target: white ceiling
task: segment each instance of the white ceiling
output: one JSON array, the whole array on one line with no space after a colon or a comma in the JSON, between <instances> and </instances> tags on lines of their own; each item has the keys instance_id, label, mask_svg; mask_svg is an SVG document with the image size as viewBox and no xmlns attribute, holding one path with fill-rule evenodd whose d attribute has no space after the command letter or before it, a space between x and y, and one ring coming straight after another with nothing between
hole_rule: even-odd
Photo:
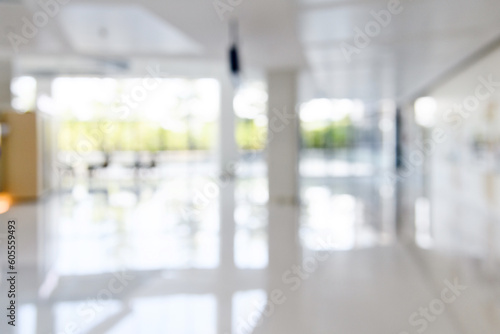
<instances>
[{"instance_id":1,"label":"white ceiling","mask_svg":"<svg viewBox=\"0 0 500 334\"><path fill-rule=\"evenodd\" d=\"M359 97L367 99L376 99L382 97L409 97L419 92L443 74L487 44L500 36L500 2L493 0L401 0L402 12L397 15L393 15L390 24L382 28L380 34L373 37L370 44L352 57L352 61L348 63L342 53L340 47L343 41L353 45L354 27L364 28L368 22L374 20L369 12L387 9L388 1L371 0L359 1L318 1L310 0L299 4L298 21L301 43L320 94L337 97Z\"/></svg>"},{"instance_id":2,"label":"white ceiling","mask_svg":"<svg viewBox=\"0 0 500 334\"><path fill-rule=\"evenodd\" d=\"M22 3L15 0L0 0L0 57L40 57L52 59L55 67L66 56L100 57L104 59L139 59L148 57L225 60L228 43L227 17L237 17L239 21L244 64L256 67L299 67L309 71L311 96L320 96L375 99L387 97L406 97L419 92L448 70L500 36L500 0L400 0L404 11L393 16L390 24L382 29L380 34L372 38L370 44L352 57L351 63L346 61L340 47L343 42L353 44L354 27L362 28L373 19L370 12L387 9L387 0L256 0L216 0L226 4L242 2L224 14L221 20L212 0L120 1L116 0L94 1L71 0L26 44L20 45L19 53L14 53L6 35L10 32L20 33L23 26L23 17L30 17L40 9L34 0L26 0Z\"/></svg>"}]
</instances>

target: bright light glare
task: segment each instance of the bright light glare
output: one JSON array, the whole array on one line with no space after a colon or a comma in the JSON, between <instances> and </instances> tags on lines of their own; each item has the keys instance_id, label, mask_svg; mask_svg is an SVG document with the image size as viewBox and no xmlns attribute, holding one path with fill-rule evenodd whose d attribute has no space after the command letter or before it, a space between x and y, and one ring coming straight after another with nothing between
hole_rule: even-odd
<instances>
[{"instance_id":1,"label":"bright light glare","mask_svg":"<svg viewBox=\"0 0 500 334\"><path fill-rule=\"evenodd\" d=\"M314 99L306 103L302 104L300 114L301 121L306 122L315 122L322 121L326 120L332 111L333 106L332 101L324 98L319 99Z\"/></svg>"},{"instance_id":2,"label":"bright light glare","mask_svg":"<svg viewBox=\"0 0 500 334\"><path fill-rule=\"evenodd\" d=\"M421 97L415 101L414 107L415 115L415 119L416 123L422 126L426 127L430 127L434 126L436 121L435 116L437 109L437 104L434 98L430 97Z\"/></svg>"},{"instance_id":3,"label":"bright light glare","mask_svg":"<svg viewBox=\"0 0 500 334\"><path fill-rule=\"evenodd\" d=\"M168 120L163 122L161 125L162 128L176 133L183 133L187 131L187 124L184 122L177 120L171 119L173 120Z\"/></svg>"},{"instance_id":4,"label":"bright light glare","mask_svg":"<svg viewBox=\"0 0 500 334\"><path fill-rule=\"evenodd\" d=\"M336 121L340 121L346 117L347 115L351 114L354 109L355 104L351 100L345 99L341 99L343 100L333 100L333 110L330 116L330 119L335 122Z\"/></svg>"},{"instance_id":5,"label":"bright light glare","mask_svg":"<svg viewBox=\"0 0 500 334\"><path fill-rule=\"evenodd\" d=\"M11 83L11 91L13 96L11 104L14 109L20 112L34 111L35 107L36 94L37 86L36 79L32 77L25 76L13 79Z\"/></svg>"},{"instance_id":6,"label":"bright light glare","mask_svg":"<svg viewBox=\"0 0 500 334\"><path fill-rule=\"evenodd\" d=\"M234 99L233 106L236 114L239 118L248 119L255 119L261 115L265 114L266 110L266 105L268 97L265 88L262 84L258 83L254 83L241 88L236 95Z\"/></svg>"},{"instance_id":7,"label":"bright light glare","mask_svg":"<svg viewBox=\"0 0 500 334\"><path fill-rule=\"evenodd\" d=\"M337 122L342 120L349 116L353 119L359 120L363 117L364 111L364 105L359 101L355 101L347 99L343 99L339 100L333 99L319 98L321 99L314 99L301 105L300 116L302 122L315 122L330 121Z\"/></svg>"},{"instance_id":8,"label":"bright light glare","mask_svg":"<svg viewBox=\"0 0 500 334\"><path fill-rule=\"evenodd\" d=\"M76 119L80 121L87 121L103 119L143 120L160 124L164 127L169 127L173 121L175 130L179 128L176 124L190 117L192 121L202 123L213 122L217 119L219 111L219 82L215 79L206 78L193 80L180 78L157 79L158 85L150 89L144 86L144 78L131 78L123 79L78 77L74 78L60 77L54 80L52 86L53 102L50 107L56 111L58 115L68 119ZM45 106L49 106L49 101L45 98Z\"/></svg>"},{"instance_id":9,"label":"bright light glare","mask_svg":"<svg viewBox=\"0 0 500 334\"><path fill-rule=\"evenodd\" d=\"M38 98L37 105L38 110L50 114L54 113L54 103L50 96L46 95L48 94L43 94Z\"/></svg>"}]
</instances>

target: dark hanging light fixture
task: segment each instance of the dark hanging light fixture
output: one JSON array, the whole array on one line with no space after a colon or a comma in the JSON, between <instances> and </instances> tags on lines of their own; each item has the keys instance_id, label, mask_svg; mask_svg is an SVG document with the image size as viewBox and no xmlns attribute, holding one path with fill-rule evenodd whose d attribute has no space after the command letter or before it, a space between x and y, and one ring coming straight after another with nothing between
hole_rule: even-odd
<instances>
[{"instance_id":1,"label":"dark hanging light fixture","mask_svg":"<svg viewBox=\"0 0 500 334\"><path fill-rule=\"evenodd\" d=\"M239 85L240 81L241 68L240 63L239 53L238 36L238 22L234 19L229 22L230 47L229 50L229 62L231 75L233 83L236 87Z\"/></svg>"}]
</instances>

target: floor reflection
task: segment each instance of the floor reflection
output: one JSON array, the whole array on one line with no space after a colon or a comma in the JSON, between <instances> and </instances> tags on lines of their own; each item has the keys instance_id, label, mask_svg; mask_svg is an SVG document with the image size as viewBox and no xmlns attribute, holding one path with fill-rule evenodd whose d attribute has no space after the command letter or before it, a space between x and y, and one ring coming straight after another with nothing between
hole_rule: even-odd
<instances>
[{"instance_id":1,"label":"floor reflection","mask_svg":"<svg viewBox=\"0 0 500 334\"><path fill-rule=\"evenodd\" d=\"M114 334L132 334L144 332L145 323L147 324L148 332L155 333L203 334L213 334L217 333L216 314L217 310L216 299L214 295L175 295L164 297L140 298L133 301L130 306L131 310L117 325L112 327L107 333Z\"/></svg>"},{"instance_id":2,"label":"floor reflection","mask_svg":"<svg viewBox=\"0 0 500 334\"><path fill-rule=\"evenodd\" d=\"M301 235L306 249L317 250L317 240L329 236L332 249L341 250L347 250L384 245L394 240L395 217L392 212L383 208L394 204L394 198L383 193L377 183L365 178L346 178L333 181L323 178L317 179L304 179L302 190L302 222Z\"/></svg>"},{"instance_id":3,"label":"floor reflection","mask_svg":"<svg viewBox=\"0 0 500 334\"><path fill-rule=\"evenodd\" d=\"M281 288L287 302L276 306L271 316L266 316L264 312L274 286L269 285L269 275L283 275L268 266L269 241L267 235L267 184L262 166L256 163L254 172L245 171L238 175L235 190L235 226L234 268L220 268L220 245L225 235L221 229L218 217L219 197L197 197L198 192L213 179L207 173L192 177L183 171L175 176L131 182L96 177L91 184L79 180L59 193L35 203L18 204L1 217L16 217L20 223L19 236L20 243L19 326L13 329L0 324L3 333L29 334L36 333L187 333L219 334L276 333L375 333L400 332L408 329L407 317L422 305L427 305L444 279L469 279L471 297L458 304L455 312L460 315L474 307L481 309L488 305L488 289L475 274L470 261L445 256L435 250L440 239L424 245L432 233L429 202L419 195L412 200L414 212L406 212L406 224L414 227L417 244L426 248L425 252L398 239L395 233L394 189L383 188L373 177L326 178L316 176L302 178L302 221L300 232L305 264L311 256L322 260L302 278L297 273L300 288L295 290L285 283ZM456 319L446 316L427 332L431 334L471 333L456 331ZM489 311L492 319L499 319L500 309L496 305ZM481 333L495 333L487 328L499 328L489 323Z\"/></svg>"},{"instance_id":4,"label":"floor reflection","mask_svg":"<svg viewBox=\"0 0 500 334\"><path fill-rule=\"evenodd\" d=\"M88 190L78 186L70 193L62 194L53 200L58 201L55 206L60 209L57 220L57 234L54 239L60 252L55 269L62 274L88 274L115 271L122 267L131 270L138 270L168 268L215 268L218 264L218 227L216 198L210 206L204 209L204 215L183 215L180 199L184 196L174 197L170 192L171 183L167 182L154 189L149 187L139 188L133 191L128 190L119 184L114 184L107 187L105 192ZM182 190L193 186L179 180L175 189Z\"/></svg>"},{"instance_id":5,"label":"floor reflection","mask_svg":"<svg viewBox=\"0 0 500 334\"><path fill-rule=\"evenodd\" d=\"M234 257L236 268L264 268L268 265L267 228L267 202L268 196L267 183L267 179L263 177L251 178L238 178L235 197L236 201L235 214L234 214L236 226Z\"/></svg>"}]
</instances>

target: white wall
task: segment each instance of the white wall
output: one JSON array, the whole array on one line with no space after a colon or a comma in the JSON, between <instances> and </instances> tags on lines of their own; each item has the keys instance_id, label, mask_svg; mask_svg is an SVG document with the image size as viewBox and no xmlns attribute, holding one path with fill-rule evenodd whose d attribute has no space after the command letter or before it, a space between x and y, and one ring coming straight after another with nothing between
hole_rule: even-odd
<instances>
[{"instance_id":1,"label":"white wall","mask_svg":"<svg viewBox=\"0 0 500 334\"><path fill-rule=\"evenodd\" d=\"M429 191L432 207L433 234L438 246L448 249L459 250L481 258L486 268L492 269L500 254L498 226L500 215L500 128L500 48L435 90L432 95L438 101L438 111L434 130L442 131L444 139L431 142L435 149L430 155L431 170L429 182ZM480 151L474 148L479 139L485 148ZM485 85L489 77L499 85Z\"/></svg>"}]
</instances>

